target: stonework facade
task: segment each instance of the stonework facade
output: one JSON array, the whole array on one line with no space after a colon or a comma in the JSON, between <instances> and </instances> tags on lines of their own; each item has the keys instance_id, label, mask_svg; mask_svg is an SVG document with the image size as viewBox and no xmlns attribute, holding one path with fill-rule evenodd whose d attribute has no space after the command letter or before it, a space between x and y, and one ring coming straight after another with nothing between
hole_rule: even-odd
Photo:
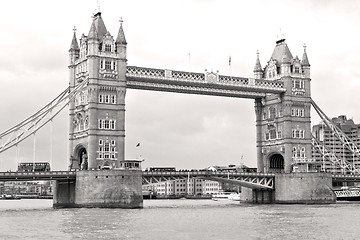
<instances>
[{"instance_id":1,"label":"stonework facade","mask_svg":"<svg viewBox=\"0 0 360 240\"><path fill-rule=\"evenodd\" d=\"M257 142L257 163L259 172L288 173L295 171L304 171L312 157L311 150L311 127L310 112L311 104L310 81L310 66L305 47L302 60L297 57L293 57L284 39L277 41L272 56L263 70L258 57L254 69L254 77L258 79L263 79L283 82L287 92L280 94L267 94L265 98L261 98L255 99L256 126Z\"/></svg>"},{"instance_id":2,"label":"stonework facade","mask_svg":"<svg viewBox=\"0 0 360 240\"><path fill-rule=\"evenodd\" d=\"M125 105L126 83L125 75L126 69L126 42L121 21L117 37L116 39L108 32L99 12L93 16L93 19L88 36L82 35L78 44L75 31L69 52L70 62L70 90L74 89L77 85L83 81L88 81L87 86L79 93L75 97L70 103L70 126L69 137L70 169L81 169L85 170L90 169L115 168L119 166L119 162L124 160L125 116Z\"/></svg>"}]
</instances>

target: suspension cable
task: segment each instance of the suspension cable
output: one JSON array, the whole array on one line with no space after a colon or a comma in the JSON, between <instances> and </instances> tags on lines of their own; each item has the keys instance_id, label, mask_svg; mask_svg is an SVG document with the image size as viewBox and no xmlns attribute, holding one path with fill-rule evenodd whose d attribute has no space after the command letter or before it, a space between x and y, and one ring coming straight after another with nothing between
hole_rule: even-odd
<instances>
[{"instance_id":1,"label":"suspension cable","mask_svg":"<svg viewBox=\"0 0 360 240\"><path fill-rule=\"evenodd\" d=\"M52 166L53 154L53 119L51 118L49 125L50 123L50 150L49 154L50 154L49 160L50 168L50 170Z\"/></svg>"},{"instance_id":2,"label":"suspension cable","mask_svg":"<svg viewBox=\"0 0 360 240\"><path fill-rule=\"evenodd\" d=\"M332 149L333 151L331 155L330 159L332 163L339 163L341 167L342 172L344 173L347 168L351 173L355 173L359 174L360 170L356 168L355 163L354 165L354 160L353 158L353 163L351 164L346 160L344 154L343 155L343 159L339 159L336 155L334 151L335 151L335 136L343 144L343 148L345 147L344 146L348 149L355 155L356 154L359 158L360 156L360 150L356 143L355 143L338 127L334 124L318 106L311 98L311 102L314 108L320 117L332 133ZM330 154L329 153L325 153L325 156ZM313 135L313 139L315 138ZM338 149L341 150L341 148Z\"/></svg>"},{"instance_id":3,"label":"suspension cable","mask_svg":"<svg viewBox=\"0 0 360 240\"><path fill-rule=\"evenodd\" d=\"M35 172L35 166L36 150L36 132L34 132L33 135L34 136L33 139L33 172ZM35 127L36 129L36 125L35 123Z\"/></svg>"},{"instance_id":4,"label":"suspension cable","mask_svg":"<svg viewBox=\"0 0 360 240\"><path fill-rule=\"evenodd\" d=\"M56 98L49 104L48 104L36 113L31 116L15 126L0 134L0 138L7 136L6 141L0 147L0 153L10 148L15 146L15 144L23 141L29 137L40 129L46 124L59 114L75 97L77 93L83 89L87 84L89 80L84 80L71 90L71 92L69 87L64 91ZM52 116L48 115L52 114Z\"/></svg>"}]
</instances>

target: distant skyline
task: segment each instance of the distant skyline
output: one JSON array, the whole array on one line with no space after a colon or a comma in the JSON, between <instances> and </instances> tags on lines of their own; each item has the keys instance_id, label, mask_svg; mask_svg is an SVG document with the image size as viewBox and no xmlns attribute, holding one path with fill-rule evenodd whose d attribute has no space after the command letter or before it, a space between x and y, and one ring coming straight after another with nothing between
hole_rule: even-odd
<instances>
[{"instance_id":1,"label":"distant skyline","mask_svg":"<svg viewBox=\"0 0 360 240\"><path fill-rule=\"evenodd\" d=\"M99 1L102 17L109 32L115 37L122 17L125 35L128 43L127 52L128 65L198 72L217 71L221 74L252 78L258 49L262 68L270 58L281 30L293 56L302 56L304 43L306 44L311 70L312 97L330 118L343 114L360 124L359 102L360 74L360 36L356 30L360 21L360 1L310 1L261 0L249 1L191 0L177 1ZM254 100L133 90L128 90L126 97L126 159L132 159L141 156L145 159L142 167L159 166L176 167L180 169L202 168L214 165L241 164L256 167ZM88 35L91 24L91 17L97 7L97 1L47 1L43 0L33 1L20 0L3 3L0 18L1 37L0 44L0 132L4 131L35 112L50 101L68 86L68 53L75 25L78 40L82 34ZM55 146L52 165L56 169L66 169L68 158L67 148L68 128L67 109L54 122L53 146ZM15 149L0 155L0 170L16 169L17 161L32 161L33 143L31 138L18 148L17 158ZM49 130L46 126L36 137L36 156L39 161L49 161ZM312 109L312 125L318 124L320 120ZM231 68L228 62L231 55Z\"/></svg>"}]
</instances>

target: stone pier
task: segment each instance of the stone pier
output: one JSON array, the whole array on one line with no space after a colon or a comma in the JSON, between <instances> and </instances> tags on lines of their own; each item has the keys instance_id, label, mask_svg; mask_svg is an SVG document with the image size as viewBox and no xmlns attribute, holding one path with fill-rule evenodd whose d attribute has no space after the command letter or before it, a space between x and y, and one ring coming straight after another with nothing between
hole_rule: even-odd
<instances>
[{"instance_id":1,"label":"stone pier","mask_svg":"<svg viewBox=\"0 0 360 240\"><path fill-rule=\"evenodd\" d=\"M275 177L275 190L242 188L241 197L242 202L266 204L267 203L301 204L324 204L335 203L336 197L332 189L332 179L331 174L325 173L291 173L285 174L277 174Z\"/></svg>"},{"instance_id":2,"label":"stone pier","mask_svg":"<svg viewBox=\"0 0 360 240\"><path fill-rule=\"evenodd\" d=\"M54 182L54 191L53 206L57 208L60 207L90 207L113 208L142 208L143 206L142 190L141 185L141 170L104 170L98 171L79 171L76 175L76 180L62 181L59 180Z\"/></svg>"}]
</instances>

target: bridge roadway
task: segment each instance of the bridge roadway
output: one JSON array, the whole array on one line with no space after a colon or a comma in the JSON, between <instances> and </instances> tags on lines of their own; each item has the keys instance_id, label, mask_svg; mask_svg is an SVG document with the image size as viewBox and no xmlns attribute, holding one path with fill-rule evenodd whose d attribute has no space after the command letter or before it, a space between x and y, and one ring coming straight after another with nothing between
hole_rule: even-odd
<instances>
[{"instance_id":1,"label":"bridge roadway","mask_svg":"<svg viewBox=\"0 0 360 240\"><path fill-rule=\"evenodd\" d=\"M151 184L155 184L167 181L192 178L196 178L234 184L245 187L255 189L274 189L275 174L269 173L255 173L233 172L224 172L202 171L171 171L173 172L142 171L142 185ZM32 181L55 180L76 180L76 171L50 171L48 172L0 172L0 181ZM332 175L333 182L360 182L360 175ZM101 171L107 171L106 169Z\"/></svg>"},{"instance_id":2,"label":"bridge roadway","mask_svg":"<svg viewBox=\"0 0 360 240\"><path fill-rule=\"evenodd\" d=\"M54 180L64 180L71 179L75 180L76 178L76 172L74 171L50 171L48 172L0 172L0 181L33 181Z\"/></svg>"}]
</instances>

